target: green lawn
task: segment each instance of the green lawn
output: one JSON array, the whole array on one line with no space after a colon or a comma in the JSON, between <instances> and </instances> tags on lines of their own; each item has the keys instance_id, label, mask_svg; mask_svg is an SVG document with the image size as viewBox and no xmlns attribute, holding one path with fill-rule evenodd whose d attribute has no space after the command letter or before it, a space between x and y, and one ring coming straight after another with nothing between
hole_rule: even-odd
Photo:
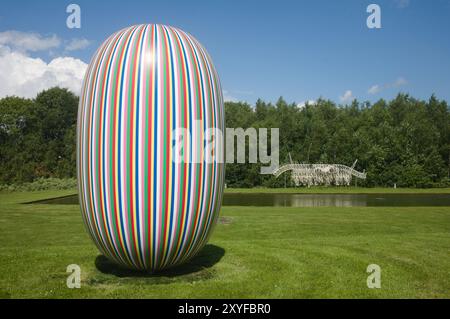
<instances>
[{"instance_id":1,"label":"green lawn","mask_svg":"<svg viewBox=\"0 0 450 319\"><path fill-rule=\"evenodd\" d=\"M450 207L404 208L278 208L226 207L221 210L222 222L216 228L210 243L202 253L189 264L166 273L155 276L123 271L101 257L85 231L78 207L66 205L19 204L34 200L67 195L74 191L44 191L29 193L0 193L0 298L84 298L88 297L151 298L283 298L450 298ZM66 284L66 267L70 264L79 264L82 271L82 289L67 289ZM374 262L382 268L381 289L368 289L366 285L366 267Z\"/></svg>"}]
</instances>

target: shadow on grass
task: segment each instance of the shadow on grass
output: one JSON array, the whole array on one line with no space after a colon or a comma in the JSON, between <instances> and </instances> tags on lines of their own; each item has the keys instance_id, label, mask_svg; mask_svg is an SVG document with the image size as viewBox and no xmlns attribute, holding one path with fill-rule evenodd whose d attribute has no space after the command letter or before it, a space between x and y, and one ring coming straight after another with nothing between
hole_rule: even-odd
<instances>
[{"instance_id":1,"label":"shadow on grass","mask_svg":"<svg viewBox=\"0 0 450 319\"><path fill-rule=\"evenodd\" d=\"M173 267L166 270L162 270L154 273L128 269L113 262L103 255L96 256L95 264L96 268L102 273L117 276L115 277L127 277L156 278L161 277L171 278L184 276L198 273L199 275L197 279L208 279L212 275L207 270L219 262L226 252L223 248L210 244L208 244L193 258L185 264Z\"/></svg>"}]
</instances>

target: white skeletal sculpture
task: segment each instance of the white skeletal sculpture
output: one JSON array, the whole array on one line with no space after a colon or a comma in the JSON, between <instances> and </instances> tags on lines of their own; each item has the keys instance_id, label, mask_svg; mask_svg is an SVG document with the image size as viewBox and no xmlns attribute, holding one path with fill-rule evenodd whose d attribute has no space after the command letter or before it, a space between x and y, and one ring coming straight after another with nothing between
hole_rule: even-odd
<instances>
[{"instance_id":1,"label":"white skeletal sculpture","mask_svg":"<svg viewBox=\"0 0 450 319\"><path fill-rule=\"evenodd\" d=\"M366 179L366 172L359 172L354 169L357 159L351 167L340 164L303 164L293 163L292 159L290 164L283 165L274 171L273 176L278 177L285 172L291 171L291 178L295 185L298 186L304 185L304 186L329 185L350 185L353 176L362 179Z\"/></svg>"}]
</instances>

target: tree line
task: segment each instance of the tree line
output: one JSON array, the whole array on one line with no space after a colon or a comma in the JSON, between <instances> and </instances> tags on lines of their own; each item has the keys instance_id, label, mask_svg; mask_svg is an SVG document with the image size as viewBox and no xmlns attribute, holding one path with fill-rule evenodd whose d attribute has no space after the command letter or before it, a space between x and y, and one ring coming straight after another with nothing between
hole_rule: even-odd
<instances>
[{"instance_id":1,"label":"tree line","mask_svg":"<svg viewBox=\"0 0 450 319\"><path fill-rule=\"evenodd\" d=\"M313 104L299 105L286 102L282 97L274 104L259 100L253 105L241 102L225 102L226 127L239 128L280 128L280 164L288 163L290 152L294 161L301 163L336 163L350 166L358 158L356 169L367 171L367 180L358 182L360 186L435 187L450 187L450 116L448 103L433 96L427 101L417 99L405 94L400 94L391 101L380 100L375 103L353 101L350 105L338 105L329 100L319 99ZM53 88L40 93L33 99L7 97L0 100L0 184L23 183L42 178L76 178L76 128L78 97L65 89ZM274 187L292 186L288 176L282 176L277 179L269 175L260 175L260 164L234 164L226 164L226 182L228 187L255 187L259 186Z\"/></svg>"}]
</instances>

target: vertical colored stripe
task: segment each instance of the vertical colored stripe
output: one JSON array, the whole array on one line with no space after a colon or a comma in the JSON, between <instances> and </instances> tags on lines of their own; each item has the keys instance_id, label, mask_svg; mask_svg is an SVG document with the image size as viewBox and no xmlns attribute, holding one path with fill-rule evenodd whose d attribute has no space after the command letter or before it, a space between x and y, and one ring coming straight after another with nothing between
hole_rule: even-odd
<instances>
[{"instance_id":1,"label":"vertical colored stripe","mask_svg":"<svg viewBox=\"0 0 450 319\"><path fill-rule=\"evenodd\" d=\"M83 220L92 239L102 253L116 262L134 269L158 270L176 265L193 257L206 243L217 220L222 199L224 176L224 164L219 162L207 163L207 129L214 128L224 131L223 101L219 78L210 58L205 49L190 35L176 28L160 25L137 25L117 32L107 39L96 52L85 75L80 98L77 133L77 159L80 200ZM175 162L174 135L175 129L185 129L191 136L183 140L183 152L180 164ZM216 149L224 146L214 139L214 157L221 153Z\"/></svg>"}]
</instances>

